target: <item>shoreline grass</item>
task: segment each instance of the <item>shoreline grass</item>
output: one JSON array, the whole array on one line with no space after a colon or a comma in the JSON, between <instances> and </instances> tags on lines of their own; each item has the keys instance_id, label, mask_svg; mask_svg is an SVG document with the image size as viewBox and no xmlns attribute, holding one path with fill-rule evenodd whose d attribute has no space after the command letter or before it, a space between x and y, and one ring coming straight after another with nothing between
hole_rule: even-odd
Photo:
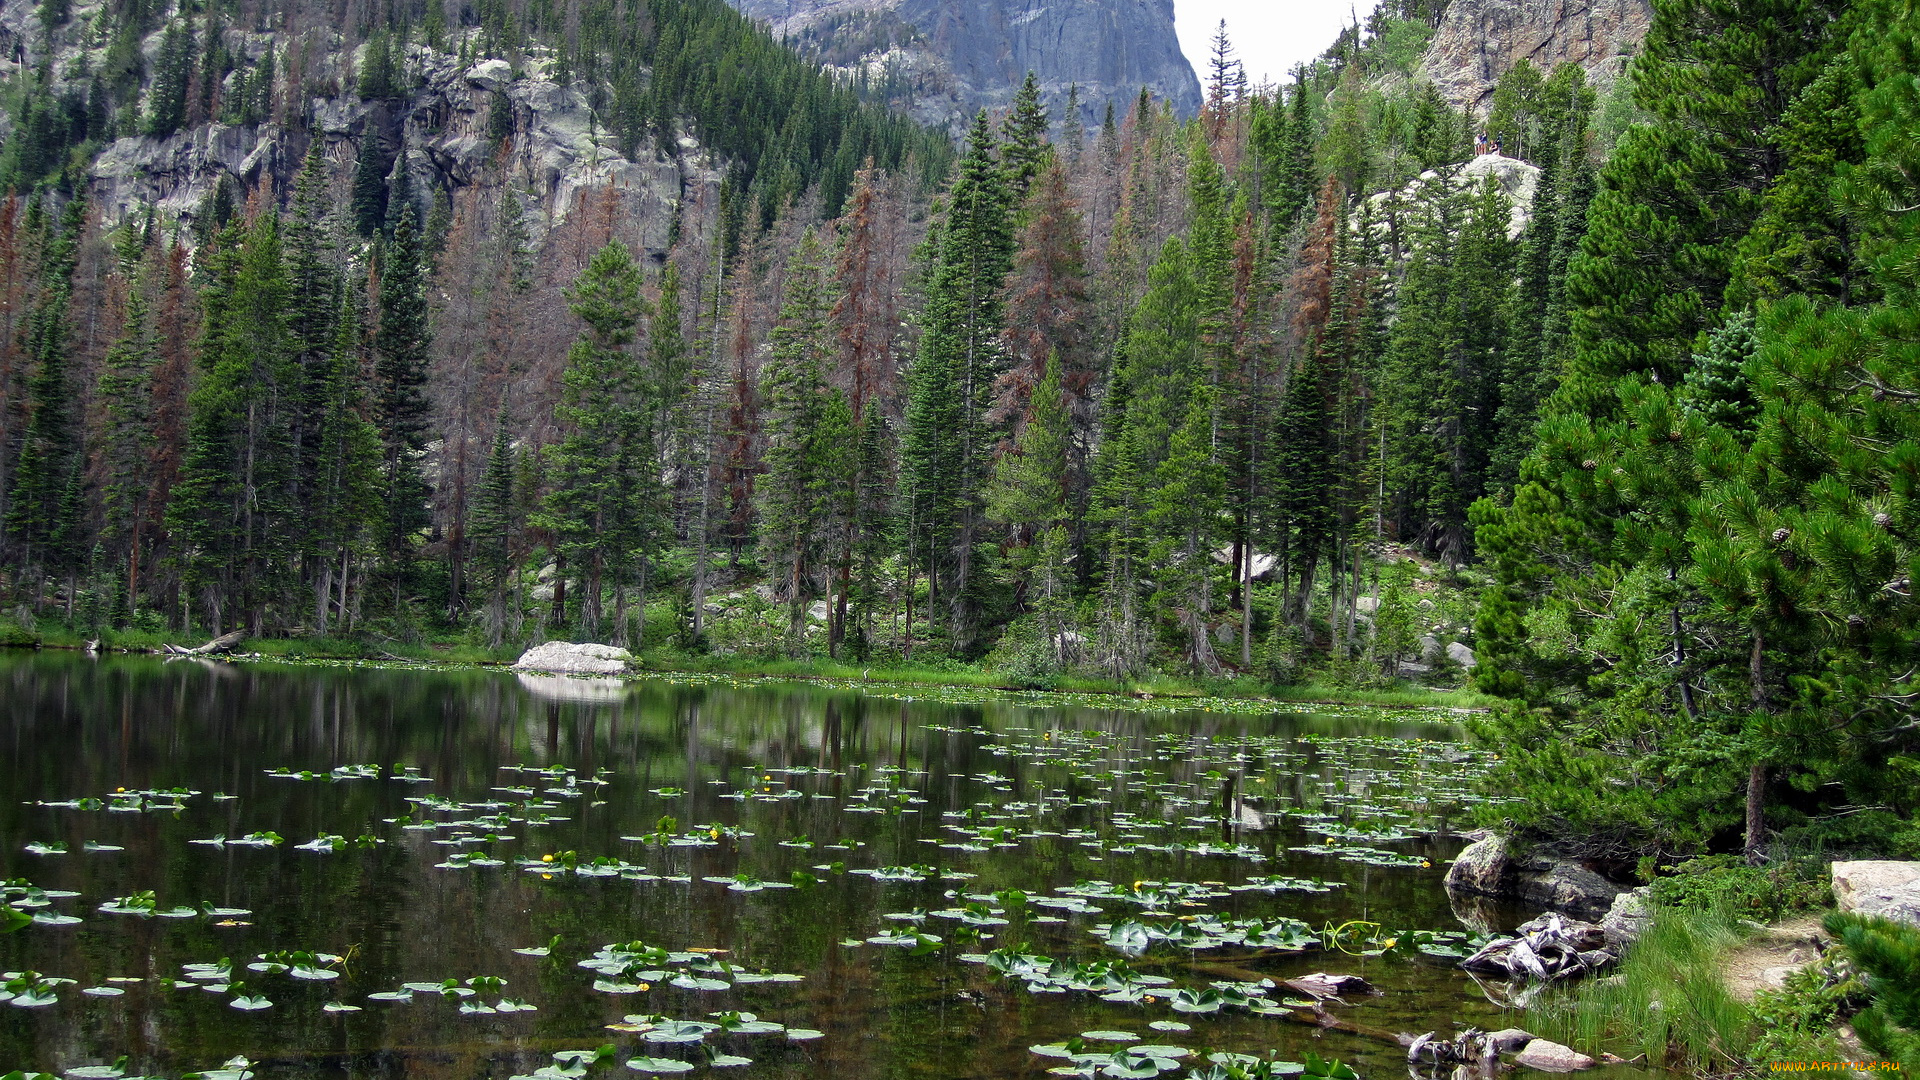
<instances>
[{"instance_id":1,"label":"shoreline grass","mask_svg":"<svg viewBox=\"0 0 1920 1080\"><path fill-rule=\"evenodd\" d=\"M1479 711L1494 705L1494 700L1469 690L1437 690L1416 686L1400 688L1361 688L1310 683L1277 688L1253 678L1194 679L1158 674L1125 681L1068 674L1040 681L1018 679L998 671L959 662L876 665L821 659L796 660L739 655L695 655L664 646L638 652L634 662L635 675L710 675L792 681L823 681L1024 692L1045 692L1158 699L1221 699L1294 705L1365 706L1397 708L1426 707ZM378 660L428 664L504 666L513 663L524 649L518 645L495 648L457 642L412 643L312 637L249 639L244 651L272 660ZM160 652L165 644L192 646L170 634L125 631L104 635L101 647L120 652ZM0 643L54 649L83 649L88 642L80 633L53 629L39 631L38 642Z\"/></svg>"}]
</instances>

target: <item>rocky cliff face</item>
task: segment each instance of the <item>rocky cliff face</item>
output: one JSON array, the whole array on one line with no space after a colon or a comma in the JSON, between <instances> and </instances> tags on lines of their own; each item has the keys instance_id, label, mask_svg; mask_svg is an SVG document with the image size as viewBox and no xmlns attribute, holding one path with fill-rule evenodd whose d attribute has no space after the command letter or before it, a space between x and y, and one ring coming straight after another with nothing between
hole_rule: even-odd
<instances>
[{"instance_id":1,"label":"rocky cliff face","mask_svg":"<svg viewBox=\"0 0 1920 1080\"><path fill-rule=\"evenodd\" d=\"M256 124L197 123L163 139L134 134L105 145L91 165L89 198L94 211L110 225L152 204L165 220L191 220L223 176L245 193L270 180L269 190L286 191L313 141L318 140L343 183L370 131L390 156L403 144L409 149L415 191L451 201L472 188L493 191L510 184L524 203L529 237L535 244L579 206L589 189L596 200L615 200L641 247L658 258L667 252L676 208L689 198L716 202L722 166L691 137L664 148L645 141L629 158L593 115L583 86L560 86L547 77L550 61L536 50L516 69L498 58L465 65L454 55L415 44L406 49L407 89L393 99L365 100L345 89L366 47L347 49L337 34L291 42L282 34L229 32L226 43L251 63L273 48L283 57L296 48L308 58L307 85L337 88L280 111L278 119ZM5 0L0 5L0 40L15 43L17 61L0 62L0 75L41 60L45 45L32 0ZM505 96L513 113L513 135L496 141L486 131L494 97ZM53 70L71 68L79 43L56 38L52 45ZM75 3L72 26L83 26L101 6L99 0ZM158 31L148 40L149 65L160 48Z\"/></svg>"},{"instance_id":2,"label":"rocky cliff face","mask_svg":"<svg viewBox=\"0 0 1920 1080\"><path fill-rule=\"evenodd\" d=\"M1451 0L1422 60L1425 71L1454 104L1485 112L1498 77L1523 57L1546 74L1564 61L1579 64L1594 81L1605 83L1618 74L1645 34L1651 18L1650 0Z\"/></svg>"},{"instance_id":3,"label":"rocky cliff face","mask_svg":"<svg viewBox=\"0 0 1920 1080\"><path fill-rule=\"evenodd\" d=\"M864 73L924 122L962 130L976 109L1006 106L1029 70L1036 74L1056 118L1072 86L1078 85L1084 121L1097 122L1109 101L1122 117L1143 85L1157 97L1171 100L1179 114L1191 116L1201 107L1201 85L1177 43L1172 0L730 0L739 10L768 23L772 30L847 71Z\"/></svg>"}]
</instances>

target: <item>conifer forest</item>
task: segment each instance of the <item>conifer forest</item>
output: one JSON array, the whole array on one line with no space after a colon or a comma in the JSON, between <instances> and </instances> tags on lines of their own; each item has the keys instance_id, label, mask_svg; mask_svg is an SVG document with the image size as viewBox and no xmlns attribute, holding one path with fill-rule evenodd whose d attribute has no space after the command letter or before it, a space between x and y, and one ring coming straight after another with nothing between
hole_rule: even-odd
<instances>
[{"instance_id":1,"label":"conifer forest","mask_svg":"<svg viewBox=\"0 0 1920 1080\"><path fill-rule=\"evenodd\" d=\"M43 0L11 31L0 180L0 636L188 644L223 635L349 643L367 656L438 641L503 653L549 639L612 643L668 666L727 658L984 671L1013 687L1162 678L1210 688L1466 686L1491 707L1469 722L1492 748L1511 826L1627 870L1710 850L1755 855L1782 835L1920 851L1920 22L1910 0L1655 0L1649 33L1615 79L1518 63L1470 110L1410 72L1445 0L1390 0L1280 85L1249 85L1223 28L1194 117L1150 95L1098 105L1027 86L950 137L891 110L898 88L819 64L716 0L101 0ZM280 158L227 171L197 199L127 200L121 176L168 167L127 147L182 147L272 128ZM544 176L526 164L534 123L513 86L582 97L601 158ZM435 111L433 72L486 68L468 109ZM477 166L450 168L426 138L466 140Z\"/></svg>"}]
</instances>

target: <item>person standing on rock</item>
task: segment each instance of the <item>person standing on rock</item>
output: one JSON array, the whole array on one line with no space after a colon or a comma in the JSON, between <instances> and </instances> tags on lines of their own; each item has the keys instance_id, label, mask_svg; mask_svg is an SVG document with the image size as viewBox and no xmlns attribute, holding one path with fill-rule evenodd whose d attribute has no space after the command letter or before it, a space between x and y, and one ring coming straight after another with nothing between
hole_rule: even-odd
<instances>
[{"instance_id":1,"label":"person standing on rock","mask_svg":"<svg viewBox=\"0 0 1920 1080\"><path fill-rule=\"evenodd\" d=\"M1489 145L1487 134L1483 131L1476 136L1474 151L1476 157L1487 155Z\"/></svg>"}]
</instances>

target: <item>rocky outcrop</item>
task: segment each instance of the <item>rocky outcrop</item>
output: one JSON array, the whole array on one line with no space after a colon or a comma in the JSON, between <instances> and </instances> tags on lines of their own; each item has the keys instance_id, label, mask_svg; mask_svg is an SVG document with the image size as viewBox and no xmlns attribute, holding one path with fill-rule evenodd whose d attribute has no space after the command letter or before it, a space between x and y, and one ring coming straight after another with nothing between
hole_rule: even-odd
<instances>
[{"instance_id":1,"label":"rocky outcrop","mask_svg":"<svg viewBox=\"0 0 1920 1080\"><path fill-rule=\"evenodd\" d=\"M1833 862L1831 868L1833 893L1838 911L1879 917L1920 926L1920 862L1882 861Z\"/></svg>"},{"instance_id":2,"label":"rocky outcrop","mask_svg":"<svg viewBox=\"0 0 1920 1080\"><path fill-rule=\"evenodd\" d=\"M1599 924L1610 944L1621 950L1637 942L1651 921L1652 913L1647 903L1649 889L1645 886L1617 894L1608 912L1601 918Z\"/></svg>"},{"instance_id":3,"label":"rocky outcrop","mask_svg":"<svg viewBox=\"0 0 1920 1080\"><path fill-rule=\"evenodd\" d=\"M1490 178L1510 202L1508 238L1517 240L1531 219L1531 210L1541 171L1530 163L1501 155L1485 154L1474 158L1463 165L1423 172L1398 190L1375 194L1369 198L1377 209L1375 231L1378 236L1386 232L1385 215L1394 205L1407 206L1432 197L1480 185Z\"/></svg>"},{"instance_id":4,"label":"rocky outcrop","mask_svg":"<svg viewBox=\"0 0 1920 1080\"><path fill-rule=\"evenodd\" d=\"M1585 68L1591 81L1606 83L1618 74L1647 31L1651 18L1651 0L1451 0L1421 62L1425 72L1455 105L1484 112L1490 104L1493 88L1499 77L1523 57L1546 74L1565 61Z\"/></svg>"},{"instance_id":5,"label":"rocky outcrop","mask_svg":"<svg viewBox=\"0 0 1920 1080\"><path fill-rule=\"evenodd\" d=\"M413 44L407 62L419 80L405 97L370 101L349 93L311 99L307 122L297 128L268 123L239 126L210 122L160 140L142 135L119 139L102 150L91 169L93 203L110 223L150 203L167 219L191 218L222 175L232 177L244 191L271 177L283 191L300 167L311 141L318 138L338 171L350 169L369 130L390 154L404 142L410 153L415 191L453 196L469 186L511 184L527 205L525 223L534 244L581 203L587 191L618 200L624 216L635 224L640 248L663 257L670 243L676 206L699 187L718 189L720 170L695 140L684 138L668 148L644 145L629 159L593 114L584 85L562 87L546 77L550 61L531 57L517 70L498 58L464 67L456 57ZM486 131L495 96L506 97L514 118L514 133L503 149ZM347 52L317 57L321 75L343 83ZM269 40L263 34L257 46L264 53Z\"/></svg>"},{"instance_id":6,"label":"rocky outcrop","mask_svg":"<svg viewBox=\"0 0 1920 1080\"><path fill-rule=\"evenodd\" d=\"M1096 125L1109 102L1122 117L1143 86L1187 117L1197 113L1201 103L1200 83L1178 45L1171 0L754 0L730 0L738 9L769 24L773 32L851 73L864 73L873 84L893 87L896 100L925 122L961 130L979 108L1004 108L1029 70L1035 73L1056 118L1071 86L1078 86L1084 122Z\"/></svg>"},{"instance_id":7,"label":"rocky outcrop","mask_svg":"<svg viewBox=\"0 0 1920 1080\"><path fill-rule=\"evenodd\" d=\"M517 669L562 674L587 675L616 675L625 673L631 656L627 650L613 646L593 643L547 642L528 649L513 666Z\"/></svg>"},{"instance_id":8,"label":"rocky outcrop","mask_svg":"<svg viewBox=\"0 0 1920 1080\"><path fill-rule=\"evenodd\" d=\"M1506 839L1495 835L1467 846L1450 868L1444 883L1449 891L1520 900L1528 904L1591 921L1605 916L1622 890L1580 863L1545 849L1510 855Z\"/></svg>"}]
</instances>

